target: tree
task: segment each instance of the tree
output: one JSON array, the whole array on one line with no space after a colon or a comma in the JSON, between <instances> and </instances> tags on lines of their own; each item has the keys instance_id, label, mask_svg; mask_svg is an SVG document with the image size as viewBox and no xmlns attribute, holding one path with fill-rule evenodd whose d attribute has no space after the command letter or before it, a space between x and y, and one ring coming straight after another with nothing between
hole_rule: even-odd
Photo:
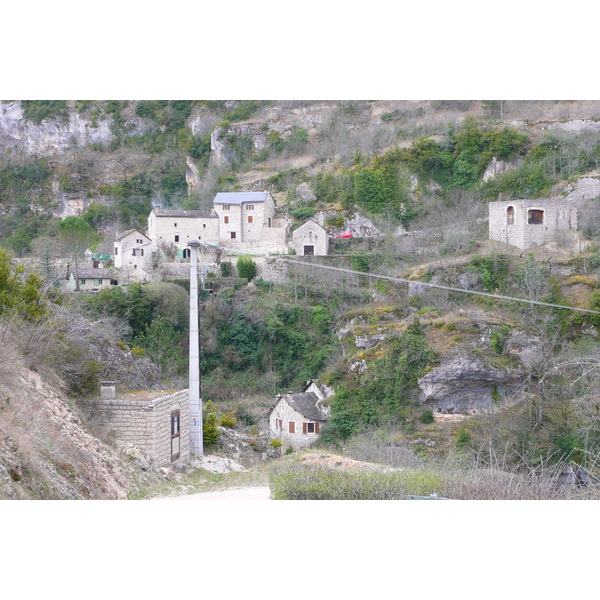
<instances>
[{"instance_id":1,"label":"tree","mask_svg":"<svg viewBox=\"0 0 600 600\"><path fill-rule=\"evenodd\" d=\"M58 235L61 242L70 262L72 261L74 265L74 275L76 283L76 290L79 291L79 263L84 254L84 252L98 241L98 236L87 221L79 217L70 216L58 223Z\"/></svg>"},{"instance_id":2,"label":"tree","mask_svg":"<svg viewBox=\"0 0 600 600\"><path fill-rule=\"evenodd\" d=\"M256 275L256 264L250 257L246 256L240 256L237 262L238 277L245 278L250 282Z\"/></svg>"}]
</instances>

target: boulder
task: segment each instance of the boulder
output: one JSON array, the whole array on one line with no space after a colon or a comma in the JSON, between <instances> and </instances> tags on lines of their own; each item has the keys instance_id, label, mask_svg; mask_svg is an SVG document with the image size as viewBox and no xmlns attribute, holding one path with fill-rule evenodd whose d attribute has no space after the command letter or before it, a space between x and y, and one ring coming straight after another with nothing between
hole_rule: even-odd
<instances>
[{"instance_id":1,"label":"boulder","mask_svg":"<svg viewBox=\"0 0 600 600\"><path fill-rule=\"evenodd\" d=\"M523 374L518 370L508 371L488 365L476 357L464 354L452 357L433 369L418 381L421 392L419 400L438 412L447 413L470 414L492 408L493 404L505 396L506 390Z\"/></svg>"}]
</instances>

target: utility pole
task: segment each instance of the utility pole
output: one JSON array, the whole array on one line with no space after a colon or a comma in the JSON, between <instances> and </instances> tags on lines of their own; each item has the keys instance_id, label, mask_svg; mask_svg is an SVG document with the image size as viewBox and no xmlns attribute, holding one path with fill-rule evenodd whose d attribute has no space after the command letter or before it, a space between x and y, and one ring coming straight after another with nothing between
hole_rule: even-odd
<instances>
[{"instance_id":1,"label":"utility pole","mask_svg":"<svg viewBox=\"0 0 600 600\"><path fill-rule=\"evenodd\" d=\"M200 383L199 323L198 306L198 275L197 270L199 241L192 240L187 243L190 248L190 315L189 338L189 407L190 429L190 456L203 457L202 405Z\"/></svg>"}]
</instances>

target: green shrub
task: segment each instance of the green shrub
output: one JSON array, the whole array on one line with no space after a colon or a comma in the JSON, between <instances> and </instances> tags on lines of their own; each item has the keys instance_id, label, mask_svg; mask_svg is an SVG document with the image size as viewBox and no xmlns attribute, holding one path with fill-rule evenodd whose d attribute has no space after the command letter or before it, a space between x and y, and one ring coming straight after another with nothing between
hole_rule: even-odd
<instances>
[{"instance_id":1,"label":"green shrub","mask_svg":"<svg viewBox=\"0 0 600 600\"><path fill-rule=\"evenodd\" d=\"M203 443L208 446L216 444L218 440L219 434L217 427L219 420L217 412L213 404L212 400L209 400L204 408L202 415L203 425Z\"/></svg>"},{"instance_id":2,"label":"green shrub","mask_svg":"<svg viewBox=\"0 0 600 600\"><path fill-rule=\"evenodd\" d=\"M278 438L274 438L270 440L270 445L275 448L280 448L282 445L282 441Z\"/></svg>"},{"instance_id":3,"label":"green shrub","mask_svg":"<svg viewBox=\"0 0 600 600\"><path fill-rule=\"evenodd\" d=\"M246 256L242 256L238 258L237 265L238 276L241 278L245 278L249 283L256 275L257 269L256 264L250 257Z\"/></svg>"},{"instance_id":4,"label":"green shrub","mask_svg":"<svg viewBox=\"0 0 600 600\"><path fill-rule=\"evenodd\" d=\"M504 350L505 345L511 333L511 328L507 325L501 325L498 329L491 333L489 343L491 349L498 354L502 354Z\"/></svg>"},{"instance_id":5,"label":"green shrub","mask_svg":"<svg viewBox=\"0 0 600 600\"><path fill-rule=\"evenodd\" d=\"M236 426L237 422L236 411L230 411L220 416L220 426L224 427L228 427L232 428Z\"/></svg>"},{"instance_id":6,"label":"green shrub","mask_svg":"<svg viewBox=\"0 0 600 600\"><path fill-rule=\"evenodd\" d=\"M462 426L459 430L456 437L455 444L457 448L461 449L465 448L471 444L472 438L470 431L466 427Z\"/></svg>"},{"instance_id":7,"label":"green shrub","mask_svg":"<svg viewBox=\"0 0 600 600\"><path fill-rule=\"evenodd\" d=\"M227 261L226 262L222 262L220 265L221 276L224 277L231 277L232 275L232 263Z\"/></svg>"},{"instance_id":8,"label":"green shrub","mask_svg":"<svg viewBox=\"0 0 600 600\"><path fill-rule=\"evenodd\" d=\"M419 418L419 421L424 424L430 424L434 422L435 421L434 416L432 411L428 409L423 412Z\"/></svg>"}]
</instances>

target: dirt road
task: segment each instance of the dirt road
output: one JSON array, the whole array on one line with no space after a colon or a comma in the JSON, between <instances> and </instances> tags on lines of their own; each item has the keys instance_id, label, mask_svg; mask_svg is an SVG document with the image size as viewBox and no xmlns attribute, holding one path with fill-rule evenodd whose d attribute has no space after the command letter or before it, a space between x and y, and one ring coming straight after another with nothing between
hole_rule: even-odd
<instances>
[{"instance_id":1,"label":"dirt road","mask_svg":"<svg viewBox=\"0 0 600 600\"><path fill-rule=\"evenodd\" d=\"M252 487L232 488L225 490L169 497L157 498L163 500L191 500L195 501L210 500L270 500L270 490L268 486L256 486Z\"/></svg>"}]
</instances>

